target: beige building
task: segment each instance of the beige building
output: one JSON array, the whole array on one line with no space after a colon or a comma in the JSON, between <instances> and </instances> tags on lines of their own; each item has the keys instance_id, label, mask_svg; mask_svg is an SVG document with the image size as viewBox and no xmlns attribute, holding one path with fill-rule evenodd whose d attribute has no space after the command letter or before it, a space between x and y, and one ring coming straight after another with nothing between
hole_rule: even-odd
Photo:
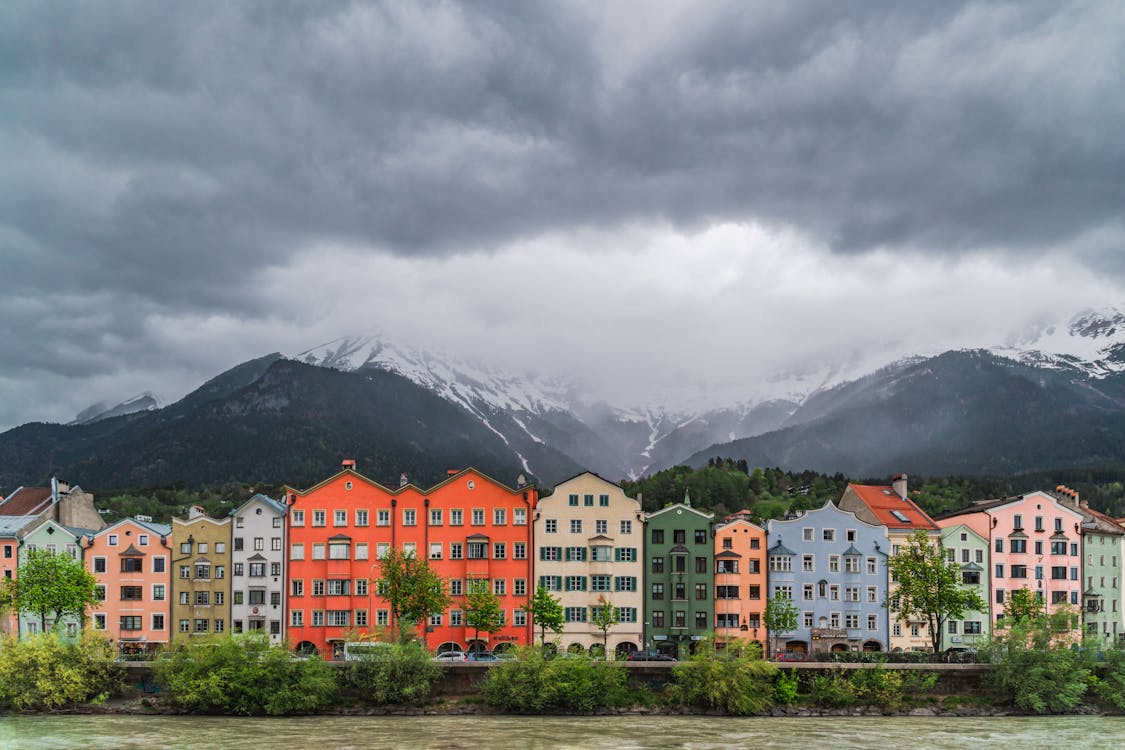
<instances>
[{"instance_id":1,"label":"beige building","mask_svg":"<svg viewBox=\"0 0 1125 750\"><path fill-rule=\"evenodd\" d=\"M186 637L225 633L229 630L231 582L229 576L239 577L245 575L245 570L231 568L231 538L230 517L214 519L206 515L200 506L191 506L187 520L173 518L171 544L173 559L171 567L173 598L171 610L173 637L180 640Z\"/></svg>"},{"instance_id":2,"label":"beige building","mask_svg":"<svg viewBox=\"0 0 1125 750\"><path fill-rule=\"evenodd\" d=\"M608 650L623 656L643 647L644 594L643 589L644 516L639 502L627 496L619 486L587 471L558 485L552 495L540 499L535 513L534 530L536 544L535 581L561 600L564 614L564 629L559 636L560 647L569 651L599 650L603 643L603 633L592 621L596 608L608 604L616 609L619 622L608 630Z\"/></svg>"}]
</instances>

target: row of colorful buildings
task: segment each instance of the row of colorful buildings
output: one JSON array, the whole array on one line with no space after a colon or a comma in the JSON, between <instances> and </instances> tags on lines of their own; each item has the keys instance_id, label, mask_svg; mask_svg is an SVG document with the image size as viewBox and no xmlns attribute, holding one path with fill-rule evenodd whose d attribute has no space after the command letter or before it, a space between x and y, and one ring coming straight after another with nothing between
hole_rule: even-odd
<instances>
[{"instance_id":1,"label":"row of colorful buildings","mask_svg":"<svg viewBox=\"0 0 1125 750\"><path fill-rule=\"evenodd\" d=\"M980 503L932 519L909 497L905 474L885 486L850 484L838 502L758 526L745 510L718 521L685 500L649 514L617 485L587 471L560 484L546 497L521 477L510 487L472 469L452 471L442 483L422 489L402 477L398 487L386 487L364 476L347 460L339 472L308 489L286 488L281 500L257 494L222 519L211 518L196 507L167 526L139 516L104 526L87 494L69 487L21 488L0 503L0 574L12 578L29 550L42 547L79 558L98 581L99 602L89 611L89 626L108 634L124 652L148 652L175 639L222 633L258 632L290 647L339 658L347 641L383 636L395 625L390 607L377 589L381 559L392 547L425 559L446 584L453 603L418 626L429 648L436 650L497 650L531 642L536 637L526 607L538 585L560 600L565 620L559 643L572 652L601 646L622 654L642 649L683 656L705 639L755 641L782 651L930 650L931 638L925 622L899 618L894 608L896 581L889 579L887 562L920 530L959 567L962 586L976 588L988 607L943 624L942 648L970 649L1001 622L1006 603L1015 589L1030 589L1048 613L1066 605L1081 613L1080 627L1109 644L1125 636L1122 591L1125 526L1090 508L1066 487ZM486 580L502 609L502 626L493 634L478 632L467 624L466 594L471 581ZM798 612L796 627L784 632L766 633L766 601L778 595L789 599ZM23 612L0 625L18 635L38 631L38 619ZM604 633L592 620L597 607L613 606L619 621ZM76 620L63 624L70 633L80 626Z\"/></svg>"}]
</instances>

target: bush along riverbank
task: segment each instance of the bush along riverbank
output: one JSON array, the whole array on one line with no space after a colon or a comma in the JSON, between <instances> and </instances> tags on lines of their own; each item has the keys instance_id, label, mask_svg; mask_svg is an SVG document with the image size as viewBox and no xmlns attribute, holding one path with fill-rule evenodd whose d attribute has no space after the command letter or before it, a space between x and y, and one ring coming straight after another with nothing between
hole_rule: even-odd
<instances>
[{"instance_id":1,"label":"bush along riverbank","mask_svg":"<svg viewBox=\"0 0 1125 750\"><path fill-rule=\"evenodd\" d=\"M1025 637L998 644L988 653L994 664L977 684L957 694L943 693L936 670L890 668L881 664L813 669L782 668L762 660L756 648L714 650L707 648L654 681L642 667L583 658L559 658L537 647L521 649L514 660L469 669L441 666L418 644L393 645L366 659L338 664L298 657L259 638L244 636L207 639L174 646L158 658L140 696L136 686L123 684L125 670L114 659L109 642L90 634L71 644L50 634L0 642L0 710L11 712L63 711L236 715L496 713L535 714L694 713L743 716L766 715L800 716L854 714L963 715L1125 712L1125 650L1098 654ZM450 676L461 689L449 695Z\"/></svg>"}]
</instances>

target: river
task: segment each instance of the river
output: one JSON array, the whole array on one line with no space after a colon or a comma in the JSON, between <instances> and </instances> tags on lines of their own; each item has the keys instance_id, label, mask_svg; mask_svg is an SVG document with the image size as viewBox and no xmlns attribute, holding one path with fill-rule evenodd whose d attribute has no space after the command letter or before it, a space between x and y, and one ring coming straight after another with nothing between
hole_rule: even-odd
<instances>
[{"instance_id":1,"label":"river","mask_svg":"<svg viewBox=\"0 0 1125 750\"><path fill-rule=\"evenodd\" d=\"M273 750L391 748L438 750L475 750L483 748L626 750L747 748L793 750L797 748L867 749L961 750L983 744L992 747L1094 749L1125 747L1125 718L1081 716L1033 718L1016 717L972 718L860 717L834 718L748 718L649 716L592 717L518 717L468 716L414 717L320 717L269 719L99 715L95 716L28 716L0 717L0 748L7 750L62 750L220 748L228 750L269 747Z\"/></svg>"}]
</instances>

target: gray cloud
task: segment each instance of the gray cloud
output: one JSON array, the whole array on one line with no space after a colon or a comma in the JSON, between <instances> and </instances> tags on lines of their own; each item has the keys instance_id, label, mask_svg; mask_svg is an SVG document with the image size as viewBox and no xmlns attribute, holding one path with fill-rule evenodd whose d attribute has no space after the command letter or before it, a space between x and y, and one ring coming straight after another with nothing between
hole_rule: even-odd
<instances>
[{"instance_id":1,"label":"gray cloud","mask_svg":"<svg viewBox=\"0 0 1125 750\"><path fill-rule=\"evenodd\" d=\"M0 331L7 340L0 375L17 380L35 372L113 374L129 356L141 366L164 355L145 324L147 316L224 314L247 319L268 317L276 300L253 292L263 273L297 264L313 246L336 243L407 257L441 258L582 228L605 230L647 224L696 231L726 220L797 229L833 252L992 253L1011 259L1070 249L1095 266L1125 277L1120 244L1125 188L1123 57L1125 11L1117 3L699 3L623 6L498 3L46 3L5 4L0 10L0 263L7 293L0 301Z\"/></svg>"}]
</instances>

